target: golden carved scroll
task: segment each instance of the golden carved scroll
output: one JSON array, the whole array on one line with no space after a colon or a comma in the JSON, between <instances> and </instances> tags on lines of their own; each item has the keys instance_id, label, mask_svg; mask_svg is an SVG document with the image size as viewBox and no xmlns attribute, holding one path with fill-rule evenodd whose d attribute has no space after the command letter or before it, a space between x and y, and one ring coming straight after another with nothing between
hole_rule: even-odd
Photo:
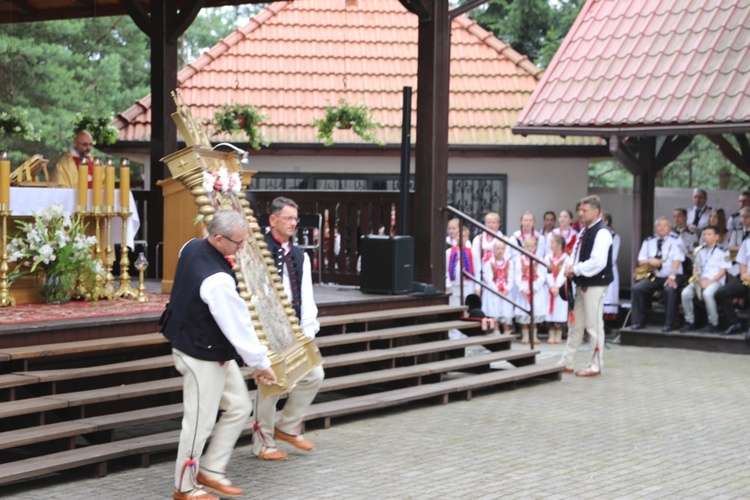
<instances>
[{"instance_id":1,"label":"golden carved scroll","mask_svg":"<svg viewBox=\"0 0 750 500\"><path fill-rule=\"evenodd\" d=\"M281 277L272 259L257 221L243 192L207 190L204 184L204 172L219 172L222 168L231 173L242 171L237 152L228 153L215 151L206 146L207 139L201 125L193 118L189 108L182 101L178 92L172 92L179 111L172 115L188 146L162 159L167 164L174 179L182 183L193 196L199 214L207 224L218 209L232 209L243 213L247 219L249 232L246 245L237 252L235 270L240 295L246 302L257 334L261 342L269 348L269 357L279 382L273 386L258 386L262 395L268 397L288 390L322 361L316 342L303 334L289 299L284 292Z\"/></svg>"}]
</instances>

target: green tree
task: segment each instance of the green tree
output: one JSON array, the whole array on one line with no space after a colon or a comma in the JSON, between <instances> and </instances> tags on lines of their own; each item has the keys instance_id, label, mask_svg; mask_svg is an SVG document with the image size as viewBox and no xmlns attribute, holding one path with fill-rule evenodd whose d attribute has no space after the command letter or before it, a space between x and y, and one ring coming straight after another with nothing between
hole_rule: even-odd
<instances>
[{"instance_id":1,"label":"green tree","mask_svg":"<svg viewBox=\"0 0 750 500\"><path fill-rule=\"evenodd\" d=\"M585 1L586 0L560 0L553 8L550 18L550 25L545 35L541 49L539 59L535 62L542 67L547 67L567 34L579 13Z\"/></svg>"}]
</instances>

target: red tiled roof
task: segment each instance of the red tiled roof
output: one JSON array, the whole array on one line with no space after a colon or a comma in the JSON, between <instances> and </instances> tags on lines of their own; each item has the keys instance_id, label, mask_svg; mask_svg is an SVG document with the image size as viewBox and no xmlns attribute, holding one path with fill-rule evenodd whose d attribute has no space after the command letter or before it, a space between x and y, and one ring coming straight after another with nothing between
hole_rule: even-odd
<instances>
[{"instance_id":1,"label":"red tiled roof","mask_svg":"<svg viewBox=\"0 0 750 500\"><path fill-rule=\"evenodd\" d=\"M516 133L598 134L602 132L656 134L668 127L677 131L681 127L735 131L737 123L750 131L750 2L732 0L588 0L521 115Z\"/></svg>"},{"instance_id":2,"label":"red tiled roof","mask_svg":"<svg viewBox=\"0 0 750 500\"><path fill-rule=\"evenodd\" d=\"M211 120L214 110L227 103L253 104L270 117L262 127L267 139L276 143L314 143L316 134L312 121L323 116L325 107L343 97L355 104L364 103L372 108L375 119L386 124L382 134L387 143L399 143L402 117L402 87L413 86L416 94L418 19L395 0L358 0L358 8L346 8L344 0L297 0L274 3L178 73L181 94L197 118ZM563 139L556 137L523 138L512 134L511 127L537 84L542 71L527 59L464 16L460 16L452 22L450 121L449 142L455 144L509 144L513 145L562 144L594 144L590 139ZM122 140L141 141L150 139L150 94L115 119ZM338 143L363 142L350 131L336 130L334 138ZM218 135L215 140L231 140ZM417 123L415 111L411 123ZM244 135L234 139L242 143Z\"/></svg>"}]
</instances>

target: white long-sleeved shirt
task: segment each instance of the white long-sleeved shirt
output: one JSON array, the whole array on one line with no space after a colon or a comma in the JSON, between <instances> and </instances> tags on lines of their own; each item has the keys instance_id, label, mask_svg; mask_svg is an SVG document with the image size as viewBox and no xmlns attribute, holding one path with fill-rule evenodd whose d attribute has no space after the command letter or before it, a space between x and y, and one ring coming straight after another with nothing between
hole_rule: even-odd
<instances>
[{"instance_id":1,"label":"white long-sleeved shirt","mask_svg":"<svg viewBox=\"0 0 750 500\"><path fill-rule=\"evenodd\" d=\"M308 254L304 252L304 259L302 273L302 281L300 285L300 326L304 335L314 339L321 326L317 319L318 309L314 299L312 280L311 264ZM282 282L285 294L291 299L292 295L291 287L288 270L286 264L283 265Z\"/></svg>"},{"instance_id":2,"label":"white long-sleeved shirt","mask_svg":"<svg viewBox=\"0 0 750 500\"><path fill-rule=\"evenodd\" d=\"M253 325L246 302L240 297L237 291L235 282L229 274L221 272L210 275L204 279L200 287L200 297L207 304L212 315L225 337L229 340L248 367L264 370L271 366L266 347L261 345Z\"/></svg>"},{"instance_id":3,"label":"white long-sleeved shirt","mask_svg":"<svg viewBox=\"0 0 750 500\"><path fill-rule=\"evenodd\" d=\"M609 249L613 242L613 238L612 233L608 230L599 230L596 235L591 253L588 259L582 262L579 261L581 245L579 244L575 256L575 263L573 267L573 274L579 276L591 277L599 273L606 267L609 253ZM579 236L579 242L583 240L587 228ZM591 228L601 220L601 218L589 225Z\"/></svg>"}]
</instances>

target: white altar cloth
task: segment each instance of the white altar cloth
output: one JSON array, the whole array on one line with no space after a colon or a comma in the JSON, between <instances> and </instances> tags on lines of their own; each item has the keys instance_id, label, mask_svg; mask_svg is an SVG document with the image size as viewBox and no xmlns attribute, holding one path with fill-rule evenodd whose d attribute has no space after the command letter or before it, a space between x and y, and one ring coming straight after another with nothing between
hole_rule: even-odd
<instances>
[{"instance_id":1,"label":"white altar cloth","mask_svg":"<svg viewBox=\"0 0 750 500\"><path fill-rule=\"evenodd\" d=\"M74 214L77 208L77 189L64 188L10 187L10 208L12 216L33 216L32 211L39 211L47 208L54 203L61 205L64 211ZM136 208L135 201L131 191L129 202L129 210L132 214L127 221L127 236L126 241L129 248L134 250L134 236L140 226L140 220ZM112 220L112 244L118 244L122 243L122 219L115 216ZM118 188L115 192L115 209L120 210L120 192ZM92 206L92 189L88 190L88 207ZM102 237L104 237L104 224L102 224Z\"/></svg>"}]
</instances>

